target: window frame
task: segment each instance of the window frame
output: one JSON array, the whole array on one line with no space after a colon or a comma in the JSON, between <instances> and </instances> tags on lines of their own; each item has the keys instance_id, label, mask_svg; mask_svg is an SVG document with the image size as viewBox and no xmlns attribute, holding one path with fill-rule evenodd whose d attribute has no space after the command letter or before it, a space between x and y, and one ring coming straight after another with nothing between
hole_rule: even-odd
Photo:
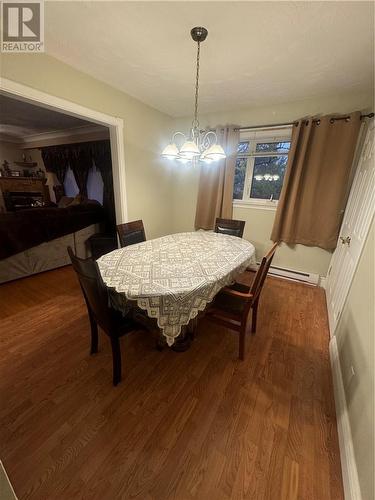
<instances>
[{"instance_id":1,"label":"window frame","mask_svg":"<svg viewBox=\"0 0 375 500\"><path fill-rule=\"evenodd\" d=\"M247 158L246 170L243 193L242 199L233 199L233 207L244 208L255 208L269 210L276 210L278 204L278 200L269 200L250 197L254 169L255 159L262 156L269 157L276 157L288 155L290 153L274 153L266 152L256 153L256 144L264 142L291 142L292 126L267 129L252 129L240 131L240 138L239 142L244 142L249 141L249 149L247 153L240 153L236 154L236 158Z\"/></svg>"}]
</instances>

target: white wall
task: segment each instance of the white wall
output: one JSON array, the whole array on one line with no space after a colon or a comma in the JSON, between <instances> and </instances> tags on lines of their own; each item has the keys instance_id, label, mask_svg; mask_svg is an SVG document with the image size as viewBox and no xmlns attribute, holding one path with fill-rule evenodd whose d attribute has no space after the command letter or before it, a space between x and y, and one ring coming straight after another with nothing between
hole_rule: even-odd
<instances>
[{"instance_id":1,"label":"white wall","mask_svg":"<svg viewBox=\"0 0 375 500\"><path fill-rule=\"evenodd\" d=\"M375 424L374 417L374 351L375 317L375 292L374 288L375 272L375 221L374 219L368 236L335 334L337 339L340 363L344 386L358 473L363 500L375 498L374 483L374 472L375 468L374 457L375 452L374 445L375 436L374 431ZM353 365L355 376L350 378L350 370Z\"/></svg>"},{"instance_id":2,"label":"white wall","mask_svg":"<svg viewBox=\"0 0 375 500\"><path fill-rule=\"evenodd\" d=\"M305 116L332 113L344 113L356 110L373 109L373 98L371 94L345 93L338 92L334 96L318 97L312 100L299 101L266 107L262 107L220 112L199 117L201 128L231 124L242 126L250 126L289 122ZM193 169L184 165L173 165L173 228L174 232L191 230L194 226L195 211L199 179L199 168ZM319 274L325 276L328 269L331 253L315 247L308 247L297 244L293 249L283 244L278 250L274 261L275 265L292 269ZM255 244L258 256L262 256L271 243L269 238L273 223L275 212L251 208L234 208L233 218L246 220L245 237ZM191 117L184 119L175 119L173 130L189 131Z\"/></svg>"}]
</instances>

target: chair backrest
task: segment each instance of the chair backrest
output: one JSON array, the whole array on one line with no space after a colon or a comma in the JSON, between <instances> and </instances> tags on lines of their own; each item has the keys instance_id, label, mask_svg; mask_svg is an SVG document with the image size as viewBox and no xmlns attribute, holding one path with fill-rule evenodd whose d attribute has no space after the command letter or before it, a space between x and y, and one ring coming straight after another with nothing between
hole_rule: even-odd
<instances>
[{"instance_id":1,"label":"chair backrest","mask_svg":"<svg viewBox=\"0 0 375 500\"><path fill-rule=\"evenodd\" d=\"M131 222L117 225L117 231L119 236L121 247L126 247L126 246L146 241L146 238L142 219Z\"/></svg>"},{"instance_id":2,"label":"chair backrest","mask_svg":"<svg viewBox=\"0 0 375 500\"><path fill-rule=\"evenodd\" d=\"M261 263L258 269L251 287L250 292L252 296L252 302L254 302L258 299L263 287L264 282L265 280L271 264L279 242L276 242L269 251L262 259Z\"/></svg>"},{"instance_id":3,"label":"chair backrest","mask_svg":"<svg viewBox=\"0 0 375 500\"><path fill-rule=\"evenodd\" d=\"M238 220L226 219L217 218L215 222L215 232L225 234L242 238L244 230L245 225L245 221Z\"/></svg>"},{"instance_id":4,"label":"chair backrest","mask_svg":"<svg viewBox=\"0 0 375 500\"><path fill-rule=\"evenodd\" d=\"M108 296L106 288L103 282L96 262L92 258L84 259L76 257L70 245L67 249L74 269L78 277L81 287L88 309L93 315L98 324L106 331L110 331L112 323L111 317L112 319L111 310L108 304Z\"/></svg>"}]
</instances>

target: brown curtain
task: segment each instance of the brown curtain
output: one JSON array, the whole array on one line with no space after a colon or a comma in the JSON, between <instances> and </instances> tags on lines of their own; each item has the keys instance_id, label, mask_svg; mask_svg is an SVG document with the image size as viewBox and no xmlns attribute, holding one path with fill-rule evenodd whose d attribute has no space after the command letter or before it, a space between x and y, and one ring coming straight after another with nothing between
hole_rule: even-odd
<instances>
[{"instance_id":1,"label":"brown curtain","mask_svg":"<svg viewBox=\"0 0 375 500\"><path fill-rule=\"evenodd\" d=\"M239 130L232 126L221 129L217 129L218 142L222 145L227 156L226 159L208 164L202 164L201 169L198 196L196 209L195 226L196 229L213 229L217 217L228 218L232 218L232 207L233 189L237 147L239 140Z\"/></svg>"},{"instance_id":2,"label":"brown curtain","mask_svg":"<svg viewBox=\"0 0 375 500\"><path fill-rule=\"evenodd\" d=\"M339 231L346 202L350 179L350 174L361 122L359 111L348 115L348 120L332 120L332 115L323 117L318 120L311 119L299 121L293 128L291 146L285 177L271 235L272 241L283 241L290 244L301 244L311 246L316 246L332 251L336 246Z\"/></svg>"}]
</instances>

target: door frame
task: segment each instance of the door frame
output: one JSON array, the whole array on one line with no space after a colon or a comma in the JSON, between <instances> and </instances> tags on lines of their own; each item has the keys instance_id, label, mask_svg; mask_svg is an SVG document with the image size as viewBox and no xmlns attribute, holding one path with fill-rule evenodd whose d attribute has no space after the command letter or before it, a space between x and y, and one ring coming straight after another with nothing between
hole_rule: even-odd
<instances>
[{"instance_id":1,"label":"door frame","mask_svg":"<svg viewBox=\"0 0 375 500\"><path fill-rule=\"evenodd\" d=\"M0 83L0 93L13 98L72 116L78 118L84 119L109 128L113 177L113 187L114 191L116 220L118 224L128 221L128 214L125 171L124 138L124 124L123 119L94 110L73 102L47 93L5 78L1 78Z\"/></svg>"}]
</instances>

